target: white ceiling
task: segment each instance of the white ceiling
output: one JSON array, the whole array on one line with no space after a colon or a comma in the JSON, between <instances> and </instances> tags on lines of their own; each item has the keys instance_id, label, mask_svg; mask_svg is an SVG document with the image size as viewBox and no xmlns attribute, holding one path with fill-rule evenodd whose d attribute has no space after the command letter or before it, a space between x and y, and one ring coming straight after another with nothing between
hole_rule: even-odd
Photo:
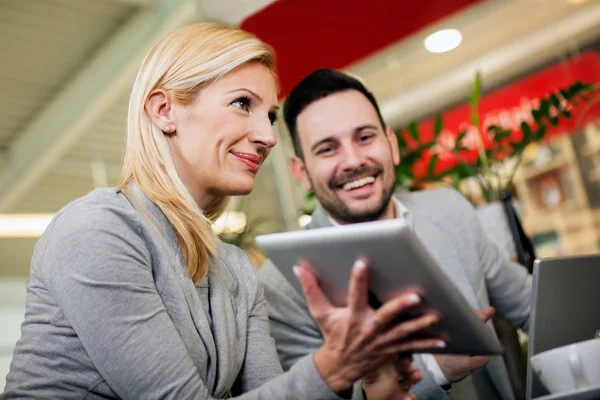
<instances>
[{"instance_id":1,"label":"white ceiling","mask_svg":"<svg viewBox=\"0 0 600 400\"><path fill-rule=\"evenodd\" d=\"M201 18L237 23L248 13L263 7L272 0L255 0L239 3L235 0L3 0L0 4L0 54L7 55L0 68L0 212L55 212L70 201L85 194L96 186L115 185L119 175L125 133L128 93L141 59L154 41L166 31ZM389 120L399 123L432 112L465 96L474 67L483 67L486 81L509 77L522 69L581 43L577 37L598 37L599 22L590 28L595 18L600 18L600 0L590 0L577 6L569 5L567 0L493 0L477 6L398 43L350 69L361 76L378 97ZM261 215L276 219L286 207L293 213L294 188L286 180L285 152L275 152L260 175L255 192L240 205L250 216ZM23 275L27 272L35 239L0 239L0 275ZM433 55L421 48L424 35L441 27L454 27L463 31L463 45L450 53ZM512 58L526 45L530 46L516 63ZM229 12L234 5L239 5L237 15ZM6 149L2 163L2 148Z\"/></svg>"},{"instance_id":2,"label":"white ceiling","mask_svg":"<svg viewBox=\"0 0 600 400\"><path fill-rule=\"evenodd\" d=\"M44 0L4 0L0 4L0 52L3 56L4 61L0 67L0 85L2 92L0 99L0 146L7 146L42 108L55 97L60 89L78 70L89 57L109 38L112 33L135 9L131 5L91 0L85 1L59 0L51 2Z\"/></svg>"}]
</instances>

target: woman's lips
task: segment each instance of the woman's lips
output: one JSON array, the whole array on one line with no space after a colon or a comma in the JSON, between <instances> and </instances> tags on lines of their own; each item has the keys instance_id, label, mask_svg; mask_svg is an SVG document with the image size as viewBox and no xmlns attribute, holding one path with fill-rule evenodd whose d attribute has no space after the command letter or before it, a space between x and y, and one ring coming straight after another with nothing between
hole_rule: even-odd
<instances>
[{"instance_id":1,"label":"woman's lips","mask_svg":"<svg viewBox=\"0 0 600 400\"><path fill-rule=\"evenodd\" d=\"M231 152L236 158L250 170L253 172L258 172L260 168L262 161L262 157L258 155L249 153L235 152Z\"/></svg>"}]
</instances>

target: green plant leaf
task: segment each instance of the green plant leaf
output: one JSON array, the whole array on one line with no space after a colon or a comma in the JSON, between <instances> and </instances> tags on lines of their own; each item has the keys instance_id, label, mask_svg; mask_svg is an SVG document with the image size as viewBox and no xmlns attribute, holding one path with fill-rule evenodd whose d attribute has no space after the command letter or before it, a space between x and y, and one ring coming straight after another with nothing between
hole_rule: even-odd
<instances>
[{"instance_id":1,"label":"green plant leaf","mask_svg":"<svg viewBox=\"0 0 600 400\"><path fill-rule=\"evenodd\" d=\"M462 147L462 141L466 135L467 132L465 131L461 131L463 132L460 132L456 139L455 144L454 151L466 149L463 145Z\"/></svg>"},{"instance_id":2,"label":"green plant leaf","mask_svg":"<svg viewBox=\"0 0 600 400\"><path fill-rule=\"evenodd\" d=\"M452 177L452 182L451 184L454 189L458 190L461 180L460 172L454 171L452 173L451 179Z\"/></svg>"},{"instance_id":3,"label":"green plant leaf","mask_svg":"<svg viewBox=\"0 0 600 400\"><path fill-rule=\"evenodd\" d=\"M412 171L412 164L407 163L403 163L401 162L396 168L396 172L397 182L400 181L398 180L403 181L407 178L413 179L414 175Z\"/></svg>"},{"instance_id":4,"label":"green plant leaf","mask_svg":"<svg viewBox=\"0 0 600 400\"><path fill-rule=\"evenodd\" d=\"M495 142L498 142L502 140L507 138L513 133L512 130L507 129L505 130L498 130L495 132L494 139Z\"/></svg>"},{"instance_id":5,"label":"green plant leaf","mask_svg":"<svg viewBox=\"0 0 600 400\"><path fill-rule=\"evenodd\" d=\"M586 92L595 90L595 88L593 84L584 84L583 89L583 91L587 91Z\"/></svg>"},{"instance_id":6,"label":"green plant leaf","mask_svg":"<svg viewBox=\"0 0 600 400\"><path fill-rule=\"evenodd\" d=\"M542 123L542 115L538 109L533 109L531 112L531 114L535 121L538 125Z\"/></svg>"},{"instance_id":7,"label":"green plant leaf","mask_svg":"<svg viewBox=\"0 0 600 400\"><path fill-rule=\"evenodd\" d=\"M558 117L550 117L550 123L555 127L559 125L560 121Z\"/></svg>"},{"instance_id":8,"label":"green plant leaf","mask_svg":"<svg viewBox=\"0 0 600 400\"><path fill-rule=\"evenodd\" d=\"M400 133L396 133L396 136L399 150L403 150L407 148L408 147L406 142Z\"/></svg>"},{"instance_id":9,"label":"green plant leaf","mask_svg":"<svg viewBox=\"0 0 600 400\"><path fill-rule=\"evenodd\" d=\"M475 78L471 93L470 99L470 103L472 107L476 106L479 102L481 96L482 86L482 80L480 72L479 71L475 73Z\"/></svg>"},{"instance_id":10,"label":"green plant leaf","mask_svg":"<svg viewBox=\"0 0 600 400\"><path fill-rule=\"evenodd\" d=\"M440 114L436 119L435 121L434 132L434 137L436 140L439 136L443 128L443 120Z\"/></svg>"},{"instance_id":11,"label":"green plant leaf","mask_svg":"<svg viewBox=\"0 0 600 400\"><path fill-rule=\"evenodd\" d=\"M564 117L567 118L571 118L572 116L571 112L567 110L564 110L561 112Z\"/></svg>"},{"instance_id":12,"label":"green plant leaf","mask_svg":"<svg viewBox=\"0 0 600 400\"><path fill-rule=\"evenodd\" d=\"M411 122L408 126L407 129L410 135L414 140L418 142L420 137L420 136L417 124L415 122Z\"/></svg>"},{"instance_id":13,"label":"green plant leaf","mask_svg":"<svg viewBox=\"0 0 600 400\"><path fill-rule=\"evenodd\" d=\"M528 141L531 137L531 129L527 122L523 121L520 125L522 131L524 135L524 139Z\"/></svg>"},{"instance_id":14,"label":"green plant leaf","mask_svg":"<svg viewBox=\"0 0 600 400\"><path fill-rule=\"evenodd\" d=\"M567 89L570 95L571 96L575 96L585 87L581 81L577 81L573 84Z\"/></svg>"},{"instance_id":15,"label":"green plant leaf","mask_svg":"<svg viewBox=\"0 0 600 400\"><path fill-rule=\"evenodd\" d=\"M547 130L547 128L546 126L542 124L543 125L538 125L535 135L535 140L538 141L544 138L546 134Z\"/></svg>"},{"instance_id":16,"label":"green plant leaf","mask_svg":"<svg viewBox=\"0 0 600 400\"><path fill-rule=\"evenodd\" d=\"M562 89L560 90L559 91L561 95L562 95L565 100L569 100L571 96L570 95L568 90Z\"/></svg>"},{"instance_id":17,"label":"green plant leaf","mask_svg":"<svg viewBox=\"0 0 600 400\"><path fill-rule=\"evenodd\" d=\"M550 101L553 106L557 108L559 108L560 105L560 101L558 97L554 94L550 97Z\"/></svg>"},{"instance_id":18,"label":"green plant leaf","mask_svg":"<svg viewBox=\"0 0 600 400\"><path fill-rule=\"evenodd\" d=\"M435 167L436 167L438 162L439 156L438 154L434 154L430 160L428 166L427 175L430 176L434 176L435 171Z\"/></svg>"},{"instance_id":19,"label":"green plant leaf","mask_svg":"<svg viewBox=\"0 0 600 400\"><path fill-rule=\"evenodd\" d=\"M548 100L548 99L545 98L541 100L540 107L539 112L540 110L541 115L547 118L549 118L550 104Z\"/></svg>"}]
</instances>

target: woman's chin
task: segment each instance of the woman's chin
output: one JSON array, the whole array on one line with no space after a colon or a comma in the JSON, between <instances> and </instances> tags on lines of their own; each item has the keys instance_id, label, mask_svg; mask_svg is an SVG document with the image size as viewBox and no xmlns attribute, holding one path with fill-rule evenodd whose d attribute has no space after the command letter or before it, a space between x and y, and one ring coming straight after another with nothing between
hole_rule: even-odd
<instances>
[{"instance_id":1,"label":"woman's chin","mask_svg":"<svg viewBox=\"0 0 600 400\"><path fill-rule=\"evenodd\" d=\"M254 188L254 183L253 180L251 184L241 184L230 187L229 193L228 196L242 196L250 194Z\"/></svg>"}]
</instances>

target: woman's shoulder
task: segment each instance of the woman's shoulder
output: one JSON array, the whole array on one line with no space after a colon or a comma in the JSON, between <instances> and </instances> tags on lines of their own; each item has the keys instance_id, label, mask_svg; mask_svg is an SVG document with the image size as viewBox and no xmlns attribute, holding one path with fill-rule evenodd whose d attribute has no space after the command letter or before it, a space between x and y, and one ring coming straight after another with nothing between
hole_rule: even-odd
<instances>
[{"instance_id":1,"label":"woman's shoulder","mask_svg":"<svg viewBox=\"0 0 600 400\"><path fill-rule=\"evenodd\" d=\"M116 188L98 188L64 206L54 217L49 227L57 228L57 226L70 225L82 226L86 228L91 228L109 223L114 224L117 220L127 223L137 219L137 213L124 195Z\"/></svg>"},{"instance_id":2,"label":"woman's shoulder","mask_svg":"<svg viewBox=\"0 0 600 400\"><path fill-rule=\"evenodd\" d=\"M150 256L140 226L140 219L138 213L119 190L114 188L104 188L95 190L63 207L55 216L35 246L32 262L31 271L54 281L53 276L89 268L100 259L109 258L117 254L135 255L141 260L147 261Z\"/></svg>"},{"instance_id":3,"label":"woman's shoulder","mask_svg":"<svg viewBox=\"0 0 600 400\"><path fill-rule=\"evenodd\" d=\"M94 190L86 195L75 200L65 206L55 215L37 244L47 245L52 244L61 246L66 243L76 244L80 246L97 244L103 236L119 236L123 238L139 236L140 219L137 210L132 206L124 195L117 188L102 188Z\"/></svg>"}]
</instances>

